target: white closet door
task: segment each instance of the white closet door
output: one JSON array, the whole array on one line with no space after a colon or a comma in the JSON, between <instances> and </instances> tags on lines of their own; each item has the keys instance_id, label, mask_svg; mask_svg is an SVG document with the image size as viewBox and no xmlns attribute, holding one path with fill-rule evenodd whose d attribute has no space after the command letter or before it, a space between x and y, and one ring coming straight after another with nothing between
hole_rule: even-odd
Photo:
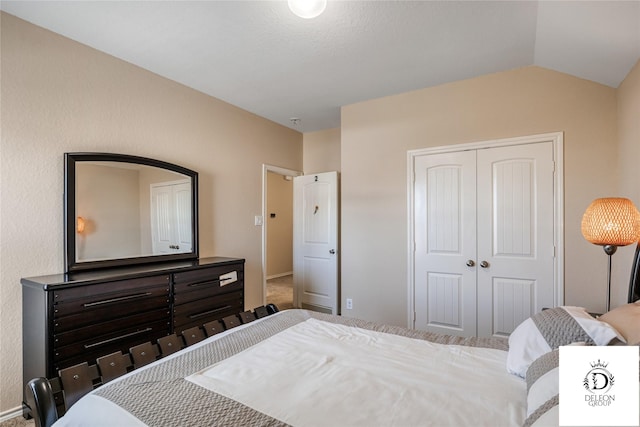
<instances>
[{"instance_id":1,"label":"white closet door","mask_svg":"<svg viewBox=\"0 0 640 427\"><path fill-rule=\"evenodd\" d=\"M477 160L478 180L478 269L478 336L506 336L513 331L518 324L543 308L554 307L554 179L553 146L551 142L538 143L478 150Z\"/></svg>"},{"instance_id":2,"label":"white closet door","mask_svg":"<svg viewBox=\"0 0 640 427\"><path fill-rule=\"evenodd\" d=\"M152 250L154 255L159 254L166 254L174 252L171 248L174 244L174 235L172 225L174 221L173 198L172 190L171 186L165 185L151 185L151 213L152 235Z\"/></svg>"},{"instance_id":3,"label":"white closet door","mask_svg":"<svg viewBox=\"0 0 640 427\"><path fill-rule=\"evenodd\" d=\"M420 156L415 159L414 208L415 256L415 328L453 335L476 336L476 266L466 266L476 261L476 155L474 150L448 153Z\"/></svg>"},{"instance_id":4,"label":"white closet door","mask_svg":"<svg viewBox=\"0 0 640 427\"><path fill-rule=\"evenodd\" d=\"M191 221L191 188L189 183L177 182L151 184L151 208L152 246L153 254L179 253L190 252L192 248Z\"/></svg>"},{"instance_id":5,"label":"white closet door","mask_svg":"<svg viewBox=\"0 0 640 427\"><path fill-rule=\"evenodd\" d=\"M176 239L178 249L174 252L182 253L183 252L191 252L193 247L191 228L192 219L191 210L191 188L190 183L184 183L173 186L173 191L175 203L176 227L177 234Z\"/></svg>"},{"instance_id":6,"label":"white closet door","mask_svg":"<svg viewBox=\"0 0 640 427\"><path fill-rule=\"evenodd\" d=\"M554 230L554 178L553 142L541 142L416 156L414 166L414 284L415 328L434 332L465 336L508 336L519 323L545 307L553 307L556 285L554 273L555 263Z\"/></svg>"}]
</instances>

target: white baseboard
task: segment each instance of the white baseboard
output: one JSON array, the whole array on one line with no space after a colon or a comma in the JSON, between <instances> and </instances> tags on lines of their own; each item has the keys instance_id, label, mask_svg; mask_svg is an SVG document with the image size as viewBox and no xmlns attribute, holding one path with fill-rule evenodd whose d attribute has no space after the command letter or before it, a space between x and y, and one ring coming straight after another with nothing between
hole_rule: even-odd
<instances>
[{"instance_id":1,"label":"white baseboard","mask_svg":"<svg viewBox=\"0 0 640 427\"><path fill-rule=\"evenodd\" d=\"M281 273L273 275L267 276L266 279L267 280L273 279L290 275L294 274L293 273L293 271L291 271L289 272Z\"/></svg>"},{"instance_id":2,"label":"white baseboard","mask_svg":"<svg viewBox=\"0 0 640 427\"><path fill-rule=\"evenodd\" d=\"M16 417L21 416L23 415L22 406L20 406L10 410L0 413L0 423Z\"/></svg>"}]
</instances>

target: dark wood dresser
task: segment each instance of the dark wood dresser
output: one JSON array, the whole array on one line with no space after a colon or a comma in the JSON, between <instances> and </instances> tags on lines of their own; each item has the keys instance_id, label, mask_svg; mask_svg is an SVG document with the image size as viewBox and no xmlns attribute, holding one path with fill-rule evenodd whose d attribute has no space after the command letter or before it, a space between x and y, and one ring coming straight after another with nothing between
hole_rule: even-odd
<instances>
[{"instance_id":1,"label":"dark wood dresser","mask_svg":"<svg viewBox=\"0 0 640 427\"><path fill-rule=\"evenodd\" d=\"M94 364L96 358L118 351L127 352L130 347L218 319L244 311L244 259L215 257L189 261L108 269L95 271L25 278L21 279L23 295L23 383L37 377L53 378L60 369L84 362Z\"/></svg>"}]
</instances>

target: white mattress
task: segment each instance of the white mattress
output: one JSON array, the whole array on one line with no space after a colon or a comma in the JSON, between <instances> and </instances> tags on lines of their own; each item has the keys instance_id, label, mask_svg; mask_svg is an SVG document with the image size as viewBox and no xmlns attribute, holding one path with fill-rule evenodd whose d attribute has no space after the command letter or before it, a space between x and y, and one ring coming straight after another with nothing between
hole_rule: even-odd
<instances>
[{"instance_id":1,"label":"white mattress","mask_svg":"<svg viewBox=\"0 0 640 427\"><path fill-rule=\"evenodd\" d=\"M240 353L190 376L185 379L294 426L417 426L421 425L456 426L475 425L510 426L521 425L525 417L526 385L523 380L506 373L506 351L440 344L310 319L282 332Z\"/></svg>"}]
</instances>

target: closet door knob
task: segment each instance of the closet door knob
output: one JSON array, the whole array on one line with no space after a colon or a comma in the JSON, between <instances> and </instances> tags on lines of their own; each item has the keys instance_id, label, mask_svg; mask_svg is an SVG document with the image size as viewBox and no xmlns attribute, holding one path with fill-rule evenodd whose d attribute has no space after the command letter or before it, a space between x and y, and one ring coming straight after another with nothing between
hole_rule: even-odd
<instances>
[{"instance_id":1,"label":"closet door knob","mask_svg":"<svg viewBox=\"0 0 640 427\"><path fill-rule=\"evenodd\" d=\"M471 267L475 266L475 262L472 260L468 260L466 263L467 266Z\"/></svg>"},{"instance_id":2,"label":"closet door knob","mask_svg":"<svg viewBox=\"0 0 640 427\"><path fill-rule=\"evenodd\" d=\"M480 264L481 267L483 268L487 268L489 267L489 263L486 261L482 261Z\"/></svg>"}]
</instances>

